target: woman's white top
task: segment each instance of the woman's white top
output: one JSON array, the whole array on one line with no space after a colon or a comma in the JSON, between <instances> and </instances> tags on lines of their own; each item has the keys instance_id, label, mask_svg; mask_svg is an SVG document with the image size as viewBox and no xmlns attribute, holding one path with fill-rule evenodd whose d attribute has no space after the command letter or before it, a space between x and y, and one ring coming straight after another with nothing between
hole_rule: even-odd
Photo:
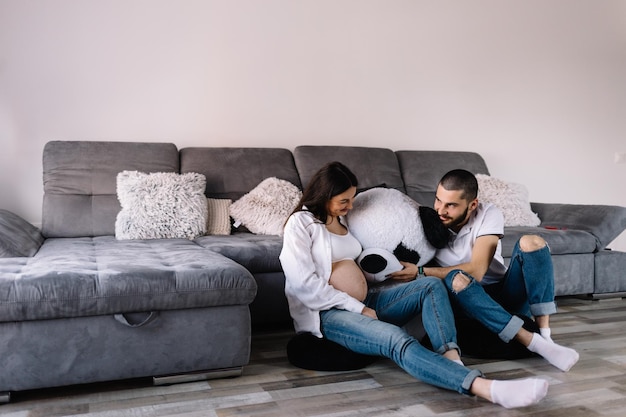
<instances>
[{"instance_id":1,"label":"woman's white top","mask_svg":"<svg viewBox=\"0 0 626 417\"><path fill-rule=\"evenodd\" d=\"M330 232L331 240L331 245L332 261L333 263L344 260L354 260L359 256L362 250L360 242L349 232L345 235L341 235Z\"/></svg>"},{"instance_id":2,"label":"woman's white top","mask_svg":"<svg viewBox=\"0 0 626 417\"><path fill-rule=\"evenodd\" d=\"M322 337L319 312L335 308L361 313L365 305L361 302L345 293L336 289L329 284L332 268L331 234L322 222L314 218L313 214L307 211L302 211L292 214L285 225L283 237L283 246L279 258L286 278L285 287L285 293L289 304L289 308L296 332L310 332L318 337Z\"/></svg>"}]
</instances>

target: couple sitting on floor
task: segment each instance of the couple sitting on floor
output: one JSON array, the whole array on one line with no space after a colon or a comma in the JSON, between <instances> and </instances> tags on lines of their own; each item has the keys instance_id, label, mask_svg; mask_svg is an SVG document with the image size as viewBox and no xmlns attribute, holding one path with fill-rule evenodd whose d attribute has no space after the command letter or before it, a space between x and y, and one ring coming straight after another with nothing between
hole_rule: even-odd
<instances>
[{"instance_id":1,"label":"couple sitting on floor","mask_svg":"<svg viewBox=\"0 0 626 417\"><path fill-rule=\"evenodd\" d=\"M478 321L505 342L515 340L562 371L567 371L578 361L579 355L575 350L556 344L551 339L549 317L556 312L552 264L548 246L542 238L533 235L523 236L516 245L508 268L504 265L500 244L504 226L503 216L495 206L480 203L477 198L478 186L475 175L463 170L452 170L442 178L437 189L434 208L451 235L448 245L437 251L435 260L439 267L421 267L403 262L403 269L390 275L390 279L407 282L378 292L368 292L364 276L355 261L361 251L361 245L350 233L343 220L351 208L358 184L356 176L344 164L334 161L321 168L310 180L297 207L286 222L280 259L286 278L285 291L296 331L328 339L354 352L390 358L408 373L418 379L436 386L478 396L508 408L522 407L538 403L547 393L549 383L540 377L504 381L486 379L480 371L464 367L457 342L454 314L463 314ZM420 313L433 350L428 350L401 327ZM527 331L520 316L533 316L540 333Z\"/></svg>"}]
</instances>

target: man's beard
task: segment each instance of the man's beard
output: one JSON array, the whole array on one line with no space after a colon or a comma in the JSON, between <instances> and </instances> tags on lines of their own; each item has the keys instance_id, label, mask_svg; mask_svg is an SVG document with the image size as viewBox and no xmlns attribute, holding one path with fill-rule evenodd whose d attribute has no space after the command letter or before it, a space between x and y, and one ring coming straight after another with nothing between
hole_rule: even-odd
<instances>
[{"instance_id":1,"label":"man's beard","mask_svg":"<svg viewBox=\"0 0 626 417\"><path fill-rule=\"evenodd\" d=\"M452 219L450 223L446 225L447 228L456 231L457 227L462 223L464 222L467 216L469 209L469 205L465 210L462 215L454 219Z\"/></svg>"}]
</instances>

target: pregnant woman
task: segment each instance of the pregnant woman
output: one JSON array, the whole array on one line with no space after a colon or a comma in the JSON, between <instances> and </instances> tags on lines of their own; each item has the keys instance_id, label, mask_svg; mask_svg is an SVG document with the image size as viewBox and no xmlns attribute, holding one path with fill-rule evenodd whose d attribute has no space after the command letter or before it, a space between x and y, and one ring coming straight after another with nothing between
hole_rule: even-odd
<instances>
[{"instance_id":1,"label":"pregnant woman","mask_svg":"<svg viewBox=\"0 0 626 417\"><path fill-rule=\"evenodd\" d=\"M344 165L333 161L321 168L310 180L297 207L286 222L280 259L286 278L285 291L296 332L308 332L335 342L357 353L388 357L414 377L427 383L464 394L475 395L508 408L522 407L537 403L547 394L548 382L539 378L531 378L505 381L485 379L479 370L472 370L463 366L457 346L453 315L446 290L441 280L434 278L423 278L368 294L366 281L355 261L361 251L361 245L350 233L343 220L351 208L358 184L356 176ZM420 313L426 331L431 341L434 351L427 349L401 327Z\"/></svg>"}]
</instances>

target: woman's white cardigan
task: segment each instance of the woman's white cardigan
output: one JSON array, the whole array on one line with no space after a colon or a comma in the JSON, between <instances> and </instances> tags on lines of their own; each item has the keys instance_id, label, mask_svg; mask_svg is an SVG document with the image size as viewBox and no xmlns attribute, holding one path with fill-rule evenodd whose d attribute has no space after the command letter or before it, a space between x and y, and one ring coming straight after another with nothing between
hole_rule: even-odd
<instances>
[{"instance_id":1,"label":"woman's white cardigan","mask_svg":"<svg viewBox=\"0 0 626 417\"><path fill-rule=\"evenodd\" d=\"M356 299L341 291L337 290L329 284L332 266L330 233L323 224L307 211L299 211L290 216L285 226L283 237L283 247L279 258L286 278L285 291L296 332L310 332L318 337L322 337L319 312L335 308L361 313L365 305Z\"/></svg>"}]
</instances>

